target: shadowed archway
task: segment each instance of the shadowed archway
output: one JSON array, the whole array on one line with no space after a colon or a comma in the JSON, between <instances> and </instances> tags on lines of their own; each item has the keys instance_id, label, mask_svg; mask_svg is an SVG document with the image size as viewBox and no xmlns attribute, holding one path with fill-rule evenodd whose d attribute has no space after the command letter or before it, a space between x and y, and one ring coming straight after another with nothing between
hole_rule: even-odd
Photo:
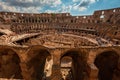
<instances>
[{"instance_id":1,"label":"shadowed archway","mask_svg":"<svg viewBox=\"0 0 120 80\"><path fill-rule=\"evenodd\" d=\"M97 55L96 59L95 59L94 63L97 67L99 69L98 78L100 80L112 80L113 78L114 70L117 68L119 56L115 51L106 51L104 52L100 53L102 54Z\"/></svg>"},{"instance_id":2,"label":"shadowed archway","mask_svg":"<svg viewBox=\"0 0 120 80\"><path fill-rule=\"evenodd\" d=\"M2 49L0 52L0 78L4 78L11 79L9 78L16 79L23 79L22 75L21 74L21 69L19 63L20 65L20 61L19 57L13 50L9 49Z\"/></svg>"},{"instance_id":3,"label":"shadowed archway","mask_svg":"<svg viewBox=\"0 0 120 80\"><path fill-rule=\"evenodd\" d=\"M32 56L31 60L26 64L29 65L30 68L32 73L31 76L30 80L42 80L42 78L46 78L46 74L44 72L46 60L47 57L48 59L48 56L51 56L49 52L45 49L38 49L30 51L32 53L29 53L29 56ZM35 55L30 55L33 54Z\"/></svg>"},{"instance_id":4,"label":"shadowed archway","mask_svg":"<svg viewBox=\"0 0 120 80\"><path fill-rule=\"evenodd\" d=\"M66 56L62 58L61 61L61 68L62 78L64 79L71 80L72 79L72 75L73 75L71 70L72 66L72 58L68 56Z\"/></svg>"},{"instance_id":5,"label":"shadowed archway","mask_svg":"<svg viewBox=\"0 0 120 80\"><path fill-rule=\"evenodd\" d=\"M69 67L70 70L69 71L70 74L68 74L70 78L71 76L71 79L69 78L71 80L84 80L85 75L86 71L86 59L85 54L80 51L76 50L70 50L66 52L61 58L61 65L63 61L64 62L67 62L65 61L70 62L71 62L70 66Z\"/></svg>"}]
</instances>

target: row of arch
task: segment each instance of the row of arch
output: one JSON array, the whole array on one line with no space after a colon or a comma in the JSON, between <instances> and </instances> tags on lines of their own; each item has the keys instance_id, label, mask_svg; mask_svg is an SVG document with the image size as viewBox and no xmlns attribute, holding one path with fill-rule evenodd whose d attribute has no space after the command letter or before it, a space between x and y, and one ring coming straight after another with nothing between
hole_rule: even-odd
<instances>
[{"instance_id":1,"label":"row of arch","mask_svg":"<svg viewBox=\"0 0 120 80\"><path fill-rule=\"evenodd\" d=\"M64 80L83 80L87 77L88 77L87 70L87 65L88 67L87 60L87 59L84 53L81 52L76 50L69 50L63 54L60 59L61 73L62 75L62 70L68 70L67 76L63 72L63 78ZM14 50L10 49L2 49L0 52L0 78L6 78L10 79L11 78L20 79L24 79L23 71L21 65L20 67L21 60L19 56ZM94 63L99 70L98 76L98 80L113 80L114 74L115 74L115 70L117 70L118 66L118 62L120 55L115 51L111 50L109 51L105 51L97 55L94 61ZM29 67L29 69L33 69L30 71L32 72L31 75L32 80L44 80L44 78L51 78L46 76L45 71L46 61L50 61L52 59L51 55L52 56L48 50L43 49L41 50L34 50L29 52L29 57L33 57L27 63L27 64ZM70 65L66 67L61 65L63 64L70 64ZM64 78L68 78L66 79L65 79ZM54 65L54 62L53 63ZM51 73L52 75L52 72Z\"/></svg>"}]
</instances>

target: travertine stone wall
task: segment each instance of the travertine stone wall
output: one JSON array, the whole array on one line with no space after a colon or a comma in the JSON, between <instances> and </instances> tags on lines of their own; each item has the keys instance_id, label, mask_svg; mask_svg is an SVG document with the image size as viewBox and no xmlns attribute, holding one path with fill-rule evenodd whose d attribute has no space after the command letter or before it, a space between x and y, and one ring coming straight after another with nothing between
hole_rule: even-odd
<instances>
[{"instance_id":1,"label":"travertine stone wall","mask_svg":"<svg viewBox=\"0 0 120 80\"><path fill-rule=\"evenodd\" d=\"M79 80L77 79L84 80L95 80L99 78L100 80L100 76L103 74L105 77L107 80L109 76L110 77L113 78L110 80L119 80L120 78L119 73L120 75L119 65L120 53L120 47L99 47L99 49L94 47L95 48L79 48L75 49L65 48L56 48L50 49L40 46L34 46L26 48L14 47L5 46L1 46L0 49L0 71L0 78L12 78L30 80L42 80L43 77L44 79L45 73L44 75L44 70L47 56L52 56L53 62L52 69L52 73L50 77L47 77L48 79L53 80L61 80L62 78L62 74L60 70L61 70L60 63L62 58L66 56L68 56L72 58L72 68L71 66L72 74L72 80ZM110 66L112 66L115 68L111 69L114 71L110 74L113 76L106 75L105 76L103 71L102 73L100 73L101 69L98 66L109 64L110 62ZM116 62L118 62L118 64L114 64L114 60ZM106 59L107 63L103 60ZM104 58L104 56L101 55L106 55L105 58ZM114 55L117 57L115 57L110 55ZM102 67L102 69L103 69L107 67ZM14 58L12 57L13 55L14 57ZM106 74L107 72L107 71L105 72ZM99 59L100 57L100 61ZM19 70L19 74L18 72Z\"/></svg>"}]
</instances>

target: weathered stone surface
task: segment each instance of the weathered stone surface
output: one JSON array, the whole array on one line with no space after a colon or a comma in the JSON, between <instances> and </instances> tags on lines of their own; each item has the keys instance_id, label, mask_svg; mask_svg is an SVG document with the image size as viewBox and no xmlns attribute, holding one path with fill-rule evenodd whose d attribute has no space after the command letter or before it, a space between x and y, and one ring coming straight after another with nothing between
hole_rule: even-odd
<instances>
[{"instance_id":1,"label":"weathered stone surface","mask_svg":"<svg viewBox=\"0 0 120 80\"><path fill-rule=\"evenodd\" d=\"M2 77L2 80L6 78L9 79L13 79L36 80L63 80L63 76L66 77L66 80L120 80L120 16L120 8L116 8L112 9L106 10L101 10L95 11L93 15L87 16L73 16L68 13L48 14L47 13L41 14L33 14L33 16L30 15L32 14L27 13L23 13L7 12L7 15L5 15L5 12L0 12L0 80ZM69 69L67 73L62 74L61 69ZM64 64L70 66L61 66L63 60ZM9 20L5 18L7 17L5 16L10 16ZM69 57L71 59L64 59L65 57ZM17 14L12 19L13 14ZM104 15L104 19L100 17ZM21 16L21 14L23 15L25 16ZM68 63L66 62L70 62L70 64Z\"/></svg>"}]
</instances>

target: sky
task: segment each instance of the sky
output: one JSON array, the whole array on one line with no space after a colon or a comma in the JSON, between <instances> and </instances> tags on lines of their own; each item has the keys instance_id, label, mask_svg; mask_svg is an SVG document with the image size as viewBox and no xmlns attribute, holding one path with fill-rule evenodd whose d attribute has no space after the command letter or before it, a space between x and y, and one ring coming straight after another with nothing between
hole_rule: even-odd
<instances>
[{"instance_id":1,"label":"sky","mask_svg":"<svg viewBox=\"0 0 120 80\"><path fill-rule=\"evenodd\" d=\"M119 7L120 9L120 0L0 0L0 11L14 12L29 13L65 13L65 12L69 13L74 16L79 15L92 15L95 10L100 10L113 8L117 8Z\"/></svg>"}]
</instances>

